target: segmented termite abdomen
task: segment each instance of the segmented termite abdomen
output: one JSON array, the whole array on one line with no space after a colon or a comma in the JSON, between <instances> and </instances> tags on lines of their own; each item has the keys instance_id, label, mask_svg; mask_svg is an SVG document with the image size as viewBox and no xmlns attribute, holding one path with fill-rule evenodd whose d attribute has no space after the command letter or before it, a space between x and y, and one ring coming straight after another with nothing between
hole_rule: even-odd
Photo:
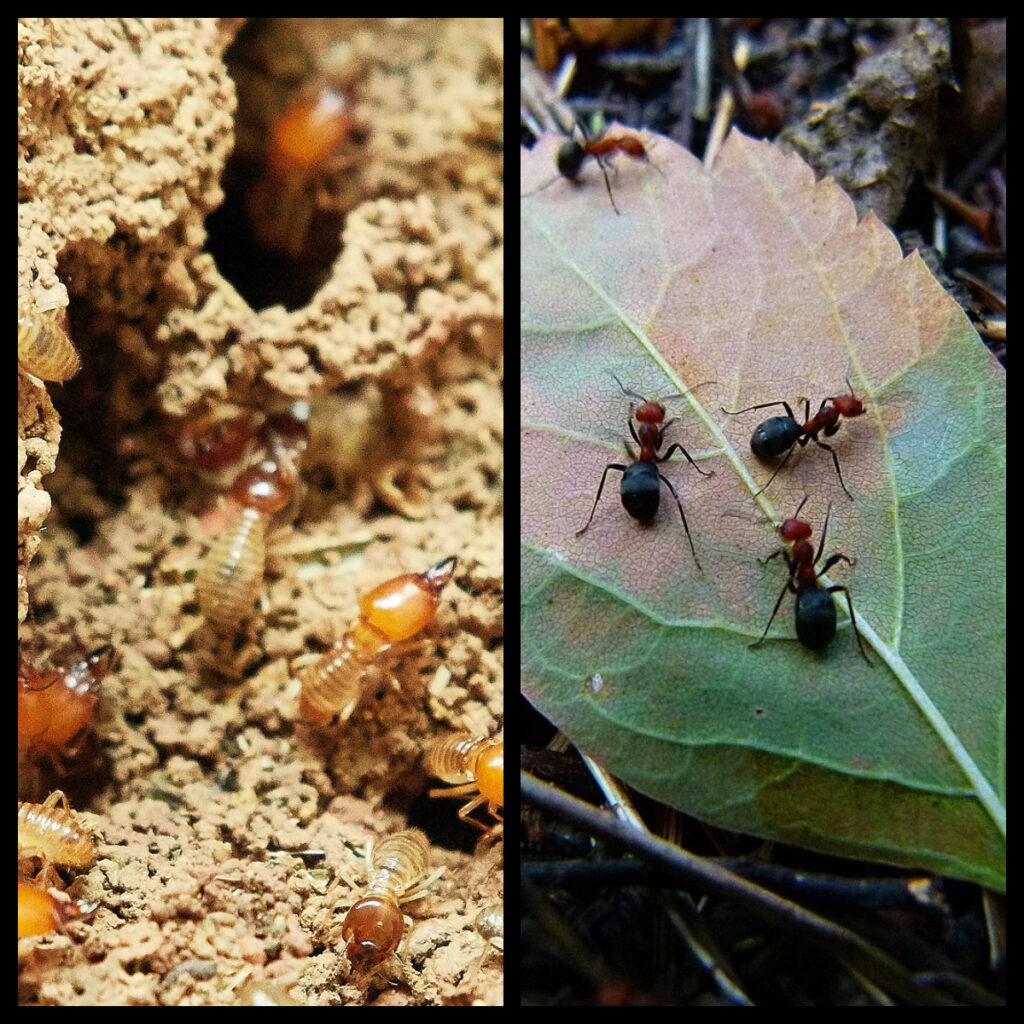
<instances>
[{"instance_id":1,"label":"segmented termite abdomen","mask_svg":"<svg viewBox=\"0 0 1024 1024\"><path fill-rule=\"evenodd\" d=\"M426 873L429 863L429 842L425 834L417 829L406 829L387 837L373 848L368 892L372 894L391 893L397 899L417 884Z\"/></svg>"},{"instance_id":2,"label":"segmented termite abdomen","mask_svg":"<svg viewBox=\"0 0 1024 1024\"><path fill-rule=\"evenodd\" d=\"M196 581L196 593L203 616L218 632L229 633L235 631L242 621L250 617L262 586L265 557L265 518L253 508L242 508L234 521L216 537L200 568Z\"/></svg>"},{"instance_id":3,"label":"segmented termite abdomen","mask_svg":"<svg viewBox=\"0 0 1024 1024\"><path fill-rule=\"evenodd\" d=\"M79 356L60 322L64 311L54 310L39 312L33 310L29 312L19 312L18 325L18 359L23 368L34 375L46 381L63 382L76 375L80 366Z\"/></svg>"},{"instance_id":4,"label":"segmented termite abdomen","mask_svg":"<svg viewBox=\"0 0 1024 1024\"><path fill-rule=\"evenodd\" d=\"M428 773L451 784L453 789L430 789L430 797L472 797L459 811L459 817L485 832L485 841L494 842L502 835L503 821L500 810L503 805L503 743L484 738L475 739L467 735L452 735L439 740L426 752L424 764ZM497 823L489 827L469 815L484 802Z\"/></svg>"},{"instance_id":5,"label":"segmented termite abdomen","mask_svg":"<svg viewBox=\"0 0 1024 1024\"><path fill-rule=\"evenodd\" d=\"M476 738L462 733L438 739L428 750L424 759L425 770L431 775L452 785L475 781L476 764L479 753L490 744L487 738Z\"/></svg>"},{"instance_id":6,"label":"segmented termite abdomen","mask_svg":"<svg viewBox=\"0 0 1024 1024\"><path fill-rule=\"evenodd\" d=\"M343 723L350 717L362 693L363 672L370 661L388 647L387 637L360 618L335 646L316 662L300 669L297 674L302 684L299 700L299 714L303 721L312 724L326 724L337 714Z\"/></svg>"},{"instance_id":7,"label":"segmented termite abdomen","mask_svg":"<svg viewBox=\"0 0 1024 1024\"><path fill-rule=\"evenodd\" d=\"M18 802L18 835L19 857L37 856L54 863L82 868L90 866L95 859L95 848L92 838L79 825L69 807L63 793L57 789L41 804ZM64 807L57 807L58 802L63 803Z\"/></svg>"}]
</instances>

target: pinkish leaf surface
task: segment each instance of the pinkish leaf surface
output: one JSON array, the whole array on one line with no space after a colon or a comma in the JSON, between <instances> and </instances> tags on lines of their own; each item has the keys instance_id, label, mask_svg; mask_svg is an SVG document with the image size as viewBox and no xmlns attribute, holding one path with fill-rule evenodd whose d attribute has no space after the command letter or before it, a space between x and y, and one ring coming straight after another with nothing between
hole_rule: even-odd
<instances>
[{"instance_id":1,"label":"pinkish leaf surface","mask_svg":"<svg viewBox=\"0 0 1024 1024\"><path fill-rule=\"evenodd\" d=\"M1004 875L1005 525L1004 374L916 254L903 258L894 236L871 215L858 224L848 196L780 148L732 133L710 171L666 138L643 134L650 164L615 155L609 177L620 215L611 207L598 166L588 159L576 185L557 178L554 136L522 155L522 679L525 694L585 751L637 788L711 823L824 851L928 869L1001 887ZM815 545L830 502L833 510L824 555L841 550L857 562L833 567L827 581L848 585L874 667L860 659L842 599L838 632L825 652L810 652L795 640L793 597L787 595L765 643L753 651L787 576L781 557L761 563L780 543L774 527L793 512L804 493ZM611 472L590 528L579 538L606 463L624 463L630 405L612 376L646 397L693 393L664 401L671 419L664 444L679 441L711 478L702 477L679 455L659 467L679 492L703 571L695 565L672 497L664 487L657 520L647 528L628 517L619 500L620 474ZM847 376L867 409L830 438L854 502L841 490L830 455L812 444L797 450L767 492L754 496L775 467L757 462L749 447L753 428L782 407L731 417L720 411L785 399L803 422L803 402L845 393Z\"/></svg>"}]
</instances>

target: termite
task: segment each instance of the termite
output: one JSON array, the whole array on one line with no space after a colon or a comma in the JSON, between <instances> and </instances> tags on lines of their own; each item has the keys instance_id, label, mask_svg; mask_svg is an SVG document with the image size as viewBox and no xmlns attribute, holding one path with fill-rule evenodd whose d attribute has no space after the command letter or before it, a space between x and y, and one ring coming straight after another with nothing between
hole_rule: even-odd
<instances>
[{"instance_id":1,"label":"termite","mask_svg":"<svg viewBox=\"0 0 1024 1024\"><path fill-rule=\"evenodd\" d=\"M277 460L265 459L257 465L249 467L239 475L227 495L237 510L231 521L216 537L200 568L196 581L196 593L203 616L218 633L232 633L252 614L253 606L261 591L264 573L266 528L271 516L289 504L294 485L294 477L284 472Z\"/></svg>"},{"instance_id":2,"label":"termite","mask_svg":"<svg viewBox=\"0 0 1024 1024\"><path fill-rule=\"evenodd\" d=\"M254 414L248 409L241 413L227 416L214 412L191 417L180 428L175 439L175 444L181 458L198 470L220 470L240 461L255 435Z\"/></svg>"},{"instance_id":3,"label":"termite","mask_svg":"<svg viewBox=\"0 0 1024 1024\"><path fill-rule=\"evenodd\" d=\"M484 949L472 972L475 975L483 965L492 949L503 955L503 903L496 903L485 906L479 913L474 921L474 927L485 941Z\"/></svg>"},{"instance_id":4,"label":"termite","mask_svg":"<svg viewBox=\"0 0 1024 1024\"><path fill-rule=\"evenodd\" d=\"M458 811L459 818L481 829L486 842L494 842L502 835L503 821L500 810L503 806L503 742L496 743L488 738L476 738L463 734L457 734L437 740L424 756L425 770L431 775L453 785L454 788L429 790L430 797L450 797L475 796ZM469 815L483 803L498 823L489 827Z\"/></svg>"},{"instance_id":5,"label":"termite","mask_svg":"<svg viewBox=\"0 0 1024 1024\"><path fill-rule=\"evenodd\" d=\"M306 179L331 157L356 129L357 123L349 111L351 104L343 93L329 88L321 88L313 97L303 96L295 99L272 126L267 153L267 169L270 174L281 179Z\"/></svg>"},{"instance_id":6,"label":"termite","mask_svg":"<svg viewBox=\"0 0 1024 1024\"><path fill-rule=\"evenodd\" d=\"M309 404L296 401L288 412L266 416L258 433L264 456L260 462L245 469L238 475L228 492L229 503L237 510L231 520L215 539L200 569L196 583L196 594L204 616L218 633L228 634L237 630L241 622L251 615L253 604L261 592L266 552L266 533L271 517L285 508L293 498L298 480L298 459L308 444ZM195 434L203 441L192 451L193 459L201 452L201 461L224 466L244 452L255 435L255 420L249 412L225 421L229 426L225 433L214 429L211 434L201 422Z\"/></svg>"},{"instance_id":7,"label":"termite","mask_svg":"<svg viewBox=\"0 0 1024 1024\"><path fill-rule=\"evenodd\" d=\"M298 708L300 717L310 724L326 724L337 714L343 723L350 717L362 694L364 670L381 656L395 652L395 645L413 637L432 621L439 607L441 591L452 578L457 561L456 556L451 556L430 567L423 574L404 574L381 584L360 598L361 615L334 647L315 663L298 669L296 673L302 685Z\"/></svg>"},{"instance_id":8,"label":"termite","mask_svg":"<svg viewBox=\"0 0 1024 1024\"><path fill-rule=\"evenodd\" d=\"M45 749L73 754L77 745L76 741L88 726L98 701L100 684L110 669L115 657L114 647L106 645L62 670L56 670L43 675L23 661L19 665L18 722L19 743L31 749Z\"/></svg>"},{"instance_id":9,"label":"termite","mask_svg":"<svg viewBox=\"0 0 1024 1024\"><path fill-rule=\"evenodd\" d=\"M498 950L503 950L503 903L496 903L485 906L479 913L474 921L474 926L480 935Z\"/></svg>"},{"instance_id":10,"label":"termite","mask_svg":"<svg viewBox=\"0 0 1024 1024\"><path fill-rule=\"evenodd\" d=\"M304 95L294 100L272 126L267 150L265 172L249 194L250 217L255 231L265 247L298 255L302 250L314 211L314 200L308 186L335 163L338 153L358 129L358 123L349 111L352 102L345 94L330 88L322 88L313 95Z\"/></svg>"},{"instance_id":11,"label":"termite","mask_svg":"<svg viewBox=\"0 0 1024 1024\"><path fill-rule=\"evenodd\" d=\"M39 857L46 862L80 868L89 867L95 859L95 847L91 836L80 827L62 791L56 790L41 804L18 802L18 838L19 858Z\"/></svg>"},{"instance_id":12,"label":"termite","mask_svg":"<svg viewBox=\"0 0 1024 1024\"><path fill-rule=\"evenodd\" d=\"M18 360L23 369L42 380L57 382L67 381L78 372L80 365L79 357L62 323L64 311L60 309L41 310L20 308L18 319Z\"/></svg>"},{"instance_id":13,"label":"termite","mask_svg":"<svg viewBox=\"0 0 1024 1024\"><path fill-rule=\"evenodd\" d=\"M45 891L25 885L18 884L18 938L42 935L56 929L62 929L67 924L95 911L97 903L71 902L61 902Z\"/></svg>"},{"instance_id":14,"label":"termite","mask_svg":"<svg viewBox=\"0 0 1024 1024\"><path fill-rule=\"evenodd\" d=\"M354 969L361 972L377 966L398 949L406 924L399 905L415 900L426 894L425 888L414 891L428 870L430 852L427 837L419 829L407 829L388 837L373 848L370 854L369 877L364 894L349 910L342 924L342 937L346 944L346 954Z\"/></svg>"}]
</instances>

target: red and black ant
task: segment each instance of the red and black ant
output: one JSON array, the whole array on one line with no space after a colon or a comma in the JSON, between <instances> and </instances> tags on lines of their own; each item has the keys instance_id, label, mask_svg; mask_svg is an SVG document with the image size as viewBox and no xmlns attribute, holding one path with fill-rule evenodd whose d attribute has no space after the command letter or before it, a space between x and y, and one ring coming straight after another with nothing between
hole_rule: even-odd
<instances>
[{"instance_id":1,"label":"red and black ant","mask_svg":"<svg viewBox=\"0 0 1024 1024\"><path fill-rule=\"evenodd\" d=\"M766 461L785 452L785 456L765 485L755 495L764 492L785 465L796 446L805 447L812 439L817 446L831 453L840 483L850 500L854 500L843 480L837 455L833 448L819 440L818 434L823 432L827 436L833 436L839 429L841 415L850 418L863 414L865 410L863 401L855 396L849 379L846 380L851 394L824 398L815 417L809 418L810 400L805 399L805 422L801 426L796 420L788 403L784 401L759 404L733 412L722 409L727 415L739 415L753 410L780 405L785 408L788 416L768 418L756 427L751 438L751 449L759 460Z\"/></svg>"},{"instance_id":2,"label":"red and black ant","mask_svg":"<svg viewBox=\"0 0 1024 1024\"><path fill-rule=\"evenodd\" d=\"M695 562L700 567L680 499L671 482L658 471L657 463L666 461L678 449L701 475L710 476L714 473L701 470L681 444L673 443L662 457L657 454L661 446L665 429L676 420L664 421L666 411L663 404L647 399L635 392L624 387L618 377L613 375L624 395L641 400L638 406L630 406L629 430L640 451L635 457L627 442L626 446L627 454L634 460L630 465L606 464L589 518L584 526L576 534L577 538L586 531L592 521L609 470L622 471L621 496L622 504L631 516L646 525L654 520L660 504L660 480L668 487L676 501ZM634 416L638 424L638 430L633 424Z\"/></svg>"},{"instance_id":3,"label":"red and black ant","mask_svg":"<svg viewBox=\"0 0 1024 1024\"><path fill-rule=\"evenodd\" d=\"M785 559L789 570L789 577L781 592L762 636L749 647L756 648L764 641L787 591L796 595L795 624L798 639L807 649L820 650L828 645L836 632L836 609L831 595L836 592L845 592L853 628L861 654L870 667L872 664L865 651L855 619L849 589L843 585L820 586L818 580L836 563L842 561L850 565L855 564L853 560L841 553L831 554L819 572L814 568L821 556L825 542L831 510L831 502L828 508L817 553L809 539L812 533L811 525L797 517L808 498L805 494L792 517L784 521L778 530L783 540L792 545L792 555L782 547L764 559L763 565L781 553Z\"/></svg>"},{"instance_id":4,"label":"red and black ant","mask_svg":"<svg viewBox=\"0 0 1024 1024\"><path fill-rule=\"evenodd\" d=\"M578 124L579 130L583 137L583 143L571 137L560 146L556 158L556 164L560 175L573 183L578 183L580 173L583 163L588 156L593 157L602 172L611 204L616 213L620 214L613 197L606 167L602 158L619 151L638 160L650 163L646 148L639 136L630 134L590 139L582 125Z\"/></svg>"}]
</instances>

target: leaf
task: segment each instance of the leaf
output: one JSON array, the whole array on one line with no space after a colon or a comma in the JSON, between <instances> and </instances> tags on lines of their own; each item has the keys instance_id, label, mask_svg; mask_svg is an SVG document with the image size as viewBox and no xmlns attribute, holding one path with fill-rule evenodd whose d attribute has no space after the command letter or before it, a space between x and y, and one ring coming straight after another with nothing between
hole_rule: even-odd
<instances>
[{"instance_id":1,"label":"leaf","mask_svg":"<svg viewBox=\"0 0 1024 1024\"><path fill-rule=\"evenodd\" d=\"M666 138L644 135L650 165L616 155L609 178L621 216L611 206L598 167L588 159L577 185L556 178L553 136L522 156L522 690L581 748L636 788L710 823L823 851L936 871L1002 888L1004 881L1005 524L1004 375L916 253L904 259L892 234L871 215L858 224L849 197L780 148L732 133L710 171ZM848 585L874 667L859 658L840 593L838 633L824 653L809 652L795 640L792 597L787 595L765 643L753 650L787 576L782 559L760 562L780 544L775 528L805 494L816 543L831 502L825 554L846 552L857 564L835 566L827 579ZM611 374L652 399L716 381L665 404L678 420L665 432L715 476L703 479L678 456L659 467L680 493L703 572L695 565L670 494L649 528L629 518L618 500L619 474L611 472L590 528L579 538L605 464L621 461L631 402ZM829 438L855 502L842 493L830 455L812 444L796 451L765 494L754 495L772 472L750 454L752 428L781 407L730 417L720 410L786 399L803 422L803 404L845 392L847 376L867 409Z\"/></svg>"}]
</instances>

